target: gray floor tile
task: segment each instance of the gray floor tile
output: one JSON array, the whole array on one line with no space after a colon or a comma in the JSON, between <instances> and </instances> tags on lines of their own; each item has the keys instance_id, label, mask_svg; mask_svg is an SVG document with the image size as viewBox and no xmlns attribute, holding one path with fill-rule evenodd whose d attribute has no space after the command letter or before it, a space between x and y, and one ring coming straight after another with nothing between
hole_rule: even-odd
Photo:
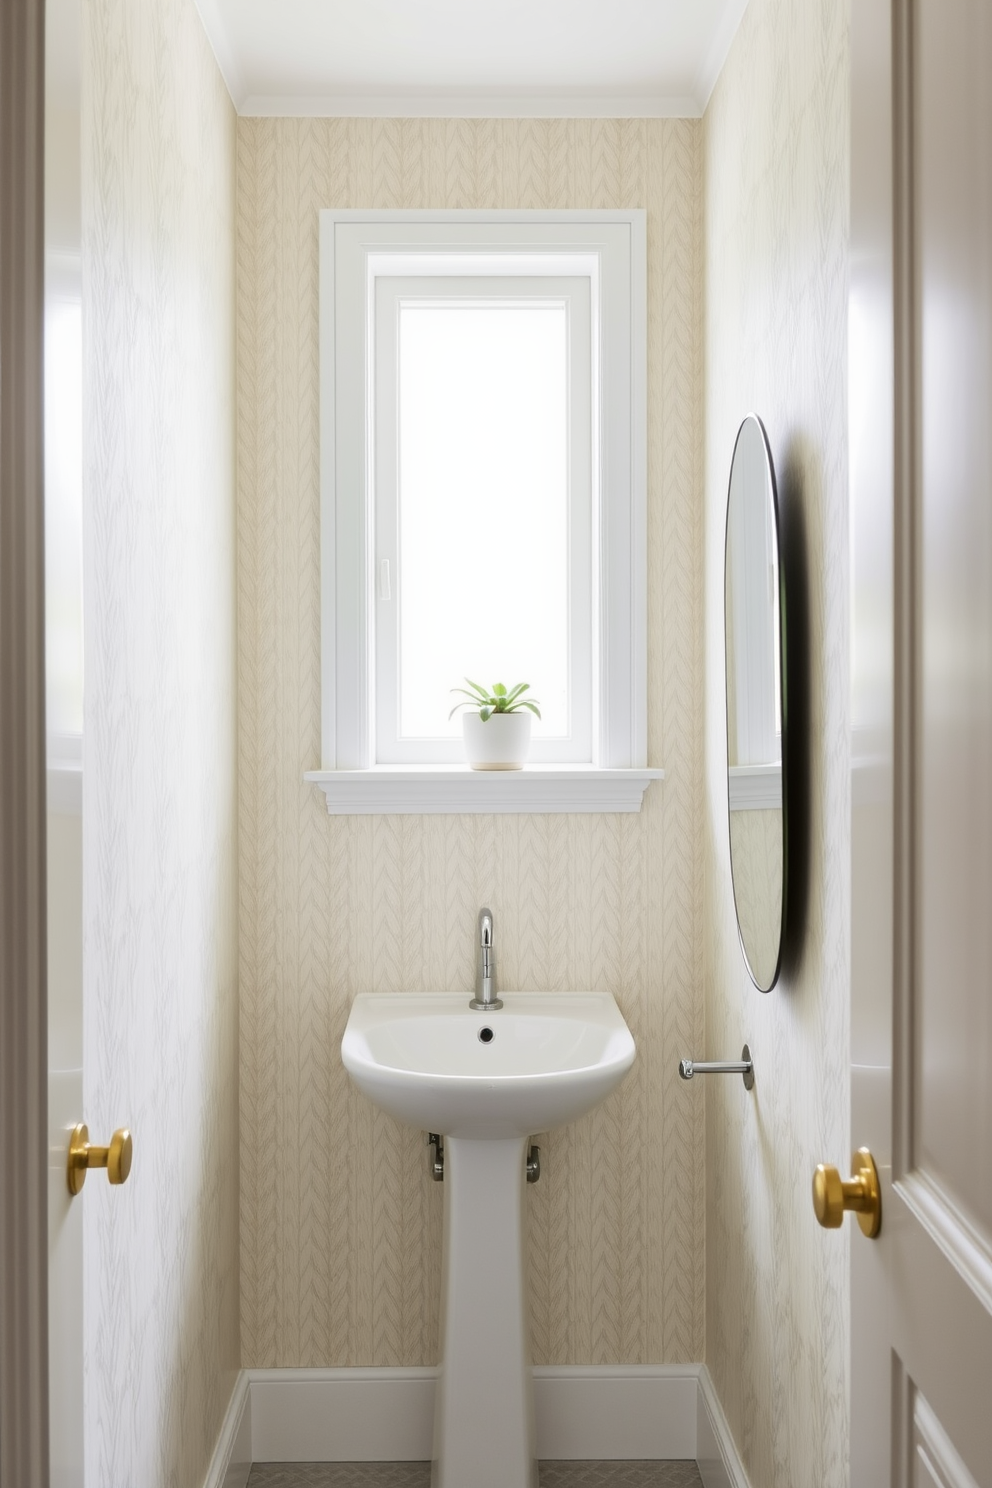
<instances>
[{"instance_id":1,"label":"gray floor tile","mask_svg":"<svg viewBox=\"0 0 992 1488\"><path fill-rule=\"evenodd\" d=\"M702 1482L695 1461L610 1461L602 1462L546 1461L540 1464L540 1488L702 1488Z\"/></svg>"},{"instance_id":2,"label":"gray floor tile","mask_svg":"<svg viewBox=\"0 0 992 1488\"><path fill-rule=\"evenodd\" d=\"M257 1463L252 1466L247 1488L430 1488L431 1466L430 1462L389 1462L383 1463L355 1462L351 1463Z\"/></svg>"},{"instance_id":3,"label":"gray floor tile","mask_svg":"<svg viewBox=\"0 0 992 1488\"><path fill-rule=\"evenodd\" d=\"M425 1462L407 1463L317 1463L303 1464L257 1463L252 1468L247 1488L430 1488L430 1464ZM621 1461L601 1462L547 1461L540 1464L540 1488L703 1488L695 1461Z\"/></svg>"}]
</instances>

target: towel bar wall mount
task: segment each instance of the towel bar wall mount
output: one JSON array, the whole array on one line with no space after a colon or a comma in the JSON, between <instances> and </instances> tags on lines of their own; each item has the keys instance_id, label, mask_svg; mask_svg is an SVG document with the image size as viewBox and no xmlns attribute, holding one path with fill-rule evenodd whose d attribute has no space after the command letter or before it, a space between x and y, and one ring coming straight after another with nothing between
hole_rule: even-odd
<instances>
[{"instance_id":1,"label":"towel bar wall mount","mask_svg":"<svg viewBox=\"0 0 992 1488\"><path fill-rule=\"evenodd\" d=\"M682 1059L679 1064L679 1074L682 1079L687 1081L699 1074L741 1074L746 1089L750 1091L754 1085L753 1063L749 1047L745 1042L742 1051L740 1061L695 1061L691 1059Z\"/></svg>"}]
</instances>

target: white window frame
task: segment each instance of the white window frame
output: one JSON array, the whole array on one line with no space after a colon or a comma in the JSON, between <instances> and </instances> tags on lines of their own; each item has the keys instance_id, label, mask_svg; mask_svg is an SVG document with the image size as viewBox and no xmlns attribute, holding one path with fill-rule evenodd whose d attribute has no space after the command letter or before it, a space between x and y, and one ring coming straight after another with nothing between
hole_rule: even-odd
<instances>
[{"instance_id":1,"label":"white window frame","mask_svg":"<svg viewBox=\"0 0 992 1488\"><path fill-rule=\"evenodd\" d=\"M320 267L322 662L322 765L305 777L324 789L330 812L637 810L647 784L664 773L646 766L646 215L644 211L480 212L334 210L320 212ZM448 762L404 767L375 765L373 724L375 567L373 473L368 414L372 398L375 283L379 275L533 275L536 269L555 275L589 274L594 283L593 356L602 393L595 441L592 664L594 698L591 765L536 765L519 772L472 772Z\"/></svg>"}]
</instances>

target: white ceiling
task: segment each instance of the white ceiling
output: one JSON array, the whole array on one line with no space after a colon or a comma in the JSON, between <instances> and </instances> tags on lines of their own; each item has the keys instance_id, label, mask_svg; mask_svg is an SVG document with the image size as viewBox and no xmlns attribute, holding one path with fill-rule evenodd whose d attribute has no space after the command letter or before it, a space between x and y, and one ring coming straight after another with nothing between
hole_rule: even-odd
<instances>
[{"instance_id":1,"label":"white ceiling","mask_svg":"<svg viewBox=\"0 0 992 1488\"><path fill-rule=\"evenodd\" d=\"M463 116L697 116L703 112L748 0L197 0L198 8L235 104L241 114Z\"/></svg>"}]
</instances>

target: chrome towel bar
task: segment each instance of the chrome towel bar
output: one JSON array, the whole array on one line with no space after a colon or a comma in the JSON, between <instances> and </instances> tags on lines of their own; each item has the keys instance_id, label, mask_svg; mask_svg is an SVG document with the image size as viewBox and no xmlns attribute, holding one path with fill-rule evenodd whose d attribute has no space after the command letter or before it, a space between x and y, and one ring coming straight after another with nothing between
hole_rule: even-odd
<instances>
[{"instance_id":1,"label":"chrome towel bar","mask_svg":"<svg viewBox=\"0 0 992 1488\"><path fill-rule=\"evenodd\" d=\"M682 1059L679 1064L679 1075L684 1080L689 1081L697 1074L741 1074L746 1090L752 1090L754 1083L753 1063L748 1045L744 1043L740 1061L694 1061L690 1059Z\"/></svg>"}]
</instances>

